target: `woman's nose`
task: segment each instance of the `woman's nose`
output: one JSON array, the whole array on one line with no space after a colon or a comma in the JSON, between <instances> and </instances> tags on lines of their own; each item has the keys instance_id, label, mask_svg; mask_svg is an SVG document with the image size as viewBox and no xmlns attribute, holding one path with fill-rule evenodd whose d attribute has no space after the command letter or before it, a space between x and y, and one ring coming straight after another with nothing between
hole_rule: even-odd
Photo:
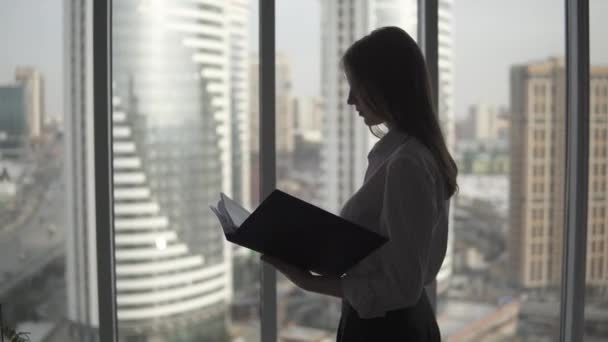
<instances>
[{"instance_id":1,"label":"woman's nose","mask_svg":"<svg viewBox=\"0 0 608 342\"><path fill-rule=\"evenodd\" d=\"M348 94L347 103L348 105L352 105L356 104L354 102L354 97L352 93L352 89L350 89Z\"/></svg>"}]
</instances>

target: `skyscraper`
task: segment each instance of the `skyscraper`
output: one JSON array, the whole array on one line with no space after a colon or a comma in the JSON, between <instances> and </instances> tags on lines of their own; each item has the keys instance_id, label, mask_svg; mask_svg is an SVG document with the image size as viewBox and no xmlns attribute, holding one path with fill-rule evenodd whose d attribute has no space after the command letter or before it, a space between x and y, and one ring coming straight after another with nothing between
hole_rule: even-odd
<instances>
[{"instance_id":1,"label":"skyscraper","mask_svg":"<svg viewBox=\"0 0 608 342\"><path fill-rule=\"evenodd\" d=\"M22 85L6 85L0 87L0 148L3 154L10 154L20 149L29 135L27 125L26 88Z\"/></svg>"},{"instance_id":2,"label":"skyscraper","mask_svg":"<svg viewBox=\"0 0 608 342\"><path fill-rule=\"evenodd\" d=\"M294 150L295 138L294 118L292 100L293 96L292 89L292 67L289 58L281 52L277 52L275 59L276 77L275 75L276 93L275 103L276 109L276 144L277 181L285 177L287 171L292 164L292 154ZM250 64L249 68L250 74L249 86L250 100L250 121L249 123L250 141L252 176L251 193L254 203L259 195L257 163L259 154L259 124L260 120L259 105L259 62L257 56L252 54L250 57Z\"/></svg>"},{"instance_id":3,"label":"skyscraper","mask_svg":"<svg viewBox=\"0 0 608 342\"><path fill-rule=\"evenodd\" d=\"M243 141L243 136L233 135L233 117L242 117L245 100L238 91L231 95L231 82L244 83L246 79L238 71L246 51L238 51L244 45L230 34L243 18L246 5L241 1L206 4L128 0L114 3L112 16L113 70L113 151L117 310L120 336L145 340L165 340L177 336L185 340L223 340L229 304L232 297L231 252L208 205L215 202L220 191L233 193L233 161L240 159L233 155L233 141ZM70 65L68 91L68 102L71 116L66 137L70 172L69 205L71 238L68 242L68 287L70 318L77 323L95 326L97 322L95 251L94 182L90 85L91 69L90 43L91 3L74 1L68 4ZM71 93L73 88L83 94Z\"/></svg>"},{"instance_id":4,"label":"skyscraper","mask_svg":"<svg viewBox=\"0 0 608 342\"><path fill-rule=\"evenodd\" d=\"M416 0L352 0L348 1L322 1L321 6L321 49L322 91L324 110L322 159L324 207L333 212L338 212L347 199L361 186L367 165L367 153L376 140L350 106L346 104L349 88L339 64L340 59L350 45L374 29L385 26L397 26L402 28L415 39L417 35L417 15L418 9ZM452 82L453 77L452 64L452 0L440 0L439 6L439 118L449 146L453 141L453 113ZM446 259L438 277L440 291L451 272L451 248L452 244L450 239Z\"/></svg>"},{"instance_id":5,"label":"skyscraper","mask_svg":"<svg viewBox=\"0 0 608 342\"><path fill-rule=\"evenodd\" d=\"M27 115L27 123L29 138L34 140L40 138L43 130L45 118L44 111L44 84L43 79L39 71L32 67L18 67L15 72L15 78L18 83L23 85L25 90L26 107Z\"/></svg>"},{"instance_id":6,"label":"skyscraper","mask_svg":"<svg viewBox=\"0 0 608 342\"><path fill-rule=\"evenodd\" d=\"M499 108L485 104L476 104L469 107L469 120L468 124L472 125L474 139L478 141L496 141L500 139L506 138L509 123L508 116L505 112Z\"/></svg>"},{"instance_id":7,"label":"skyscraper","mask_svg":"<svg viewBox=\"0 0 608 342\"><path fill-rule=\"evenodd\" d=\"M564 216L566 119L565 84L565 68L563 60L553 58L511 67L511 103L512 117L511 144L510 239L509 247L514 277L520 286L528 289L559 287L562 271L563 232ZM592 66L590 70L590 132L587 258L587 283L589 287L604 288L608 285L608 223L607 219L608 203L606 198L608 129L605 122L608 112L608 67Z\"/></svg>"},{"instance_id":8,"label":"skyscraper","mask_svg":"<svg viewBox=\"0 0 608 342\"><path fill-rule=\"evenodd\" d=\"M230 72L230 84L232 135L232 158L233 170L232 174L233 194L233 199L241 203L247 208L251 207L250 198L251 183L250 140L250 126L251 114L249 110L250 92L248 91L249 81L249 0L230 0L228 17L230 33L230 59L231 63Z\"/></svg>"}]
</instances>

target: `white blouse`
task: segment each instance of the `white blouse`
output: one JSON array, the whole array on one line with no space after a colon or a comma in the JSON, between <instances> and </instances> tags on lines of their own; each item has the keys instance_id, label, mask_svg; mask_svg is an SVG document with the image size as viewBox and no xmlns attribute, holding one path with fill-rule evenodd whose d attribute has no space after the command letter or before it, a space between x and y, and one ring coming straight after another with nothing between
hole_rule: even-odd
<instances>
[{"instance_id":1,"label":"white blouse","mask_svg":"<svg viewBox=\"0 0 608 342\"><path fill-rule=\"evenodd\" d=\"M447 244L449 200L436 163L430 151L415 138L396 130L391 130L375 144L368 156L368 167L362 187L348 200L339 215L389 238L388 242L361 261L340 279L344 298L357 312L361 318L381 317L388 311L415 305L423 291L424 286L432 282L439 270L445 256Z\"/></svg>"}]
</instances>

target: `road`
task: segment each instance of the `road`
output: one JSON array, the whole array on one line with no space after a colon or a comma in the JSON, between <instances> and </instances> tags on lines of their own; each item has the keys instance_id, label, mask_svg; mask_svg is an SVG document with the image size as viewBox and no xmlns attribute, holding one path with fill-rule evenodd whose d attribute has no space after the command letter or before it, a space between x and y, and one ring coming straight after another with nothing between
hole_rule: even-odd
<instances>
[{"instance_id":1,"label":"road","mask_svg":"<svg viewBox=\"0 0 608 342\"><path fill-rule=\"evenodd\" d=\"M65 244L65 210L62 190L58 180L51 185L34 215L23 225L17 229L5 232L0 232L0 284L0 296L5 294L1 291L11 290L5 287L16 279L37 272L39 268L44 266L53 258L62 255ZM54 227L54 233L50 232L49 227Z\"/></svg>"},{"instance_id":2,"label":"road","mask_svg":"<svg viewBox=\"0 0 608 342\"><path fill-rule=\"evenodd\" d=\"M10 229L2 229L9 227L8 223L0 223L0 297L15 284L15 280L21 279L35 273L55 258L59 257L64 254L65 228L66 221L65 216L65 187L61 164L63 161L61 157L55 158L48 153L60 143L55 143L46 147L36 155L37 160L34 182L27 187L25 196L30 196L22 203L23 207L27 206L34 211L17 226L12 225Z\"/></svg>"}]
</instances>

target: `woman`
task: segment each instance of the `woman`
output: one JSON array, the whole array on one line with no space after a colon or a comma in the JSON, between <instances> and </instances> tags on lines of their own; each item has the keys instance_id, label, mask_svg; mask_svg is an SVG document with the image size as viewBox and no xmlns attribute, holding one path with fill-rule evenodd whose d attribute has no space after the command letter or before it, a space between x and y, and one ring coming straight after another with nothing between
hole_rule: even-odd
<instances>
[{"instance_id":1,"label":"woman","mask_svg":"<svg viewBox=\"0 0 608 342\"><path fill-rule=\"evenodd\" d=\"M415 41L404 31L396 27L387 27L376 30L353 44L343 56L342 63L350 88L347 104L353 105L368 127L384 124L389 130L374 146L368 156L368 167L362 187L347 201L341 212L342 217L389 237L390 241L367 257L341 277L317 276L270 257L262 256L263 260L272 264L297 285L306 290L342 298L342 315L338 331L338 341L440 341L440 335L434 314L424 289L437 275L446 253L449 198L457 191L457 168L447 149L434 109L427 70L423 56Z\"/></svg>"}]
</instances>

